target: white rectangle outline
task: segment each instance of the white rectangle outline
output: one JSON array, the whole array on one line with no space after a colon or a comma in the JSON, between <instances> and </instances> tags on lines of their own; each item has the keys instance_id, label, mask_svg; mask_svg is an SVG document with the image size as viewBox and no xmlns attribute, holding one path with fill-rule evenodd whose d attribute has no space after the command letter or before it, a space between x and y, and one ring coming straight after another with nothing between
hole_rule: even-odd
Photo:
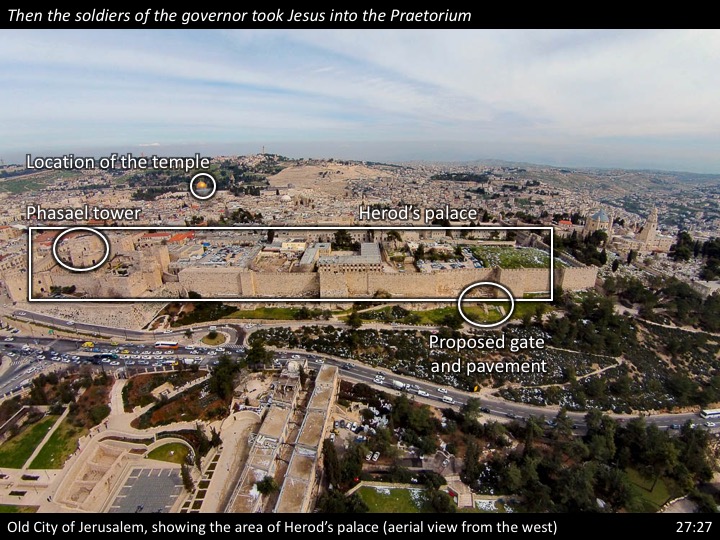
<instances>
[{"instance_id":1,"label":"white rectangle outline","mask_svg":"<svg viewBox=\"0 0 720 540\"><path fill-rule=\"evenodd\" d=\"M99 298L95 299L81 298L32 298L32 240L33 232L39 230L68 230L76 227L48 226L30 226L28 230L28 302L33 303L58 302L69 303L123 303L146 302L152 303L193 302L229 302L241 303L264 302L295 303L325 303L329 302L342 303L346 302L403 303L454 303L458 298L299 298L267 298L263 297L241 298L202 298L198 299L182 298ZM99 231L126 230L197 230L204 231L223 230L256 231L279 230L330 230L334 231L341 230L465 230L525 230L548 231L550 239L550 298L516 298L514 302L554 302L554 226L513 226L467 227L460 226L438 227L356 226L283 226L208 227L174 226L127 226L117 227L103 226L101 227L88 227ZM466 298L468 302L481 300L473 298ZM507 299L499 298L492 301L510 301Z\"/></svg>"}]
</instances>

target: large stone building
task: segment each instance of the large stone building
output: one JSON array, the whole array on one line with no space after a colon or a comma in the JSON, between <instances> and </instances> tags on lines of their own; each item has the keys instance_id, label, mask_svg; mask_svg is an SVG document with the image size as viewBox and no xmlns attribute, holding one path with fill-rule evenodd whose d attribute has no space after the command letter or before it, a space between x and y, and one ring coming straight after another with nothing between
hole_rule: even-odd
<instances>
[{"instance_id":1,"label":"large stone building","mask_svg":"<svg viewBox=\"0 0 720 540\"><path fill-rule=\"evenodd\" d=\"M311 511L311 504L317 491L319 474L318 467L320 461L323 441L329 428L332 408L337 394L339 382L337 366L323 365L317 375L314 389L291 456L279 496L274 508L276 513L306 513Z\"/></svg>"},{"instance_id":2,"label":"large stone building","mask_svg":"<svg viewBox=\"0 0 720 540\"><path fill-rule=\"evenodd\" d=\"M613 244L616 249L621 252L628 252L631 250L641 253L668 253L676 238L659 234L658 229L658 213L657 208L653 208L648 217L637 234L631 232L613 237Z\"/></svg>"},{"instance_id":3,"label":"large stone building","mask_svg":"<svg viewBox=\"0 0 720 540\"><path fill-rule=\"evenodd\" d=\"M69 287L88 298L138 298L163 297L187 298L194 292L205 298L265 298L297 300L307 298L343 299L381 297L386 298L404 298L453 299L470 284L482 281L493 281L507 286L517 299L529 294L549 296L551 288L551 273L548 268L504 268L498 265L484 267L478 263L426 265L419 272L401 265L413 265L409 250L412 242L399 249L395 240L384 244L377 242L361 242L359 252L333 251L330 242L309 242L301 256L294 250L265 252L261 239L236 244L220 234L170 246L154 233L139 233L131 235L110 235L111 255L107 262L96 271L84 273L69 272L56 264L46 245L53 242L50 237L41 243L33 241L33 297L47 296L59 288ZM577 264L555 269L555 283L570 291L594 287L597 269ZM83 237L68 244L66 257L80 266L97 260L98 254L88 248ZM448 254L456 246L455 241L446 236L437 246L445 247ZM288 240L278 240L293 248L301 248L302 238L293 237ZM13 283L8 289L13 298L25 292ZM601 212L595 222L605 227L607 215ZM208 256L205 248L214 244L213 255ZM396 253L391 261L386 248ZM508 245L504 249L513 250L514 246Z\"/></svg>"},{"instance_id":4,"label":"large stone building","mask_svg":"<svg viewBox=\"0 0 720 540\"><path fill-rule=\"evenodd\" d=\"M612 233L612 228L613 220L611 215L608 215L604 209L600 209L586 218L585 224L583 230L583 237L589 236L597 231L603 231L610 237Z\"/></svg>"}]
</instances>

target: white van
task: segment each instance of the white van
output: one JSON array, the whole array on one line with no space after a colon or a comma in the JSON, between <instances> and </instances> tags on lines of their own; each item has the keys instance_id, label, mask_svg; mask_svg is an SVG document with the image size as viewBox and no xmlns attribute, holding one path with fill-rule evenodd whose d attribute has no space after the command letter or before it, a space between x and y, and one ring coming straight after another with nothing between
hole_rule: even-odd
<instances>
[{"instance_id":1,"label":"white van","mask_svg":"<svg viewBox=\"0 0 720 540\"><path fill-rule=\"evenodd\" d=\"M446 395L442 397L442 401L446 403L452 404L454 402L453 398L447 395Z\"/></svg>"}]
</instances>

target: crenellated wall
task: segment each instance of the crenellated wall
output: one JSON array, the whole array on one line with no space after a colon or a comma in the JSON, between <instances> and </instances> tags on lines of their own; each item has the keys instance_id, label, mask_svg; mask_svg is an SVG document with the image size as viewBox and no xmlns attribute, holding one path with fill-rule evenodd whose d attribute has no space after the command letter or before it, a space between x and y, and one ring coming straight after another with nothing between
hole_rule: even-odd
<instances>
[{"instance_id":1,"label":"crenellated wall","mask_svg":"<svg viewBox=\"0 0 720 540\"><path fill-rule=\"evenodd\" d=\"M317 273L268 273L256 272L254 276L256 296L273 297L287 297L292 298L317 297L320 293L320 281ZM243 296L251 296L245 295L243 289Z\"/></svg>"},{"instance_id":2,"label":"crenellated wall","mask_svg":"<svg viewBox=\"0 0 720 540\"><path fill-rule=\"evenodd\" d=\"M584 266L582 267L567 267L558 269L556 276L559 278L557 284L561 286L564 290L582 290L594 288L597 278L598 272L598 268L594 266Z\"/></svg>"},{"instance_id":3,"label":"crenellated wall","mask_svg":"<svg viewBox=\"0 0 720 540\"><path fill-rule=\"evenodd\" d=\"M482 281L492 281L507 286L517 298L529 293L550 294L550 282L548 270L538 268L516 269L486 268L442 271L430 273L310 272L279 273L275 272L257 272L235 267L193 267L182 269L170 283L164 282L161 265L155 262L143 272L131 272L128 276L104 275L101 280L94 273L82 274L56 271L35 273L33 277L34 295L48 294L51 286L75 286L77 290L98 298L127 297L143 297L161 291L194 291L207 298L287 298L291 299L312 298L369 298L382 291L396 298L455 298L468 285ZM560 267L555 271L556 283L567 290L581 290L594 287L597 276L597 267ZM13 299L21 293L19 280L7 280Z\"/></svg>"},{"instance_id":4,"label":"crenellated wall","mask_svg":"<svg viewBox=\"0 0 720 540\"><path fill-rule=\"evenodd\" d=\"M180 283L187 291L193 291L199 294L203 297L216 297L241 296L240 281L240 276L241 270L235 267L223 268L209 268L191 267L181 270L178 274Z\"/></svg>"}]
</instances>

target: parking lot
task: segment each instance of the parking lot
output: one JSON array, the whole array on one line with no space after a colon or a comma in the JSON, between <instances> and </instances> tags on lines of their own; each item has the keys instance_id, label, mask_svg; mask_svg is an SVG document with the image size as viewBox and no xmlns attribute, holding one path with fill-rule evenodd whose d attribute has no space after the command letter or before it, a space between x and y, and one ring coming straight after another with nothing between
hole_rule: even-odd
<instances>
[{"instance_id":1,"label":"parking lot","mask_svg":"<svg viewBox=\"0 0 720 540\"><path fill-rule=\"evenodd\" d=\"M158 469L134 468L131 472L125 483L111 504L108 513L168 513L183 489L180 471L174 468Z\"/></svg>"}]
</instances>

